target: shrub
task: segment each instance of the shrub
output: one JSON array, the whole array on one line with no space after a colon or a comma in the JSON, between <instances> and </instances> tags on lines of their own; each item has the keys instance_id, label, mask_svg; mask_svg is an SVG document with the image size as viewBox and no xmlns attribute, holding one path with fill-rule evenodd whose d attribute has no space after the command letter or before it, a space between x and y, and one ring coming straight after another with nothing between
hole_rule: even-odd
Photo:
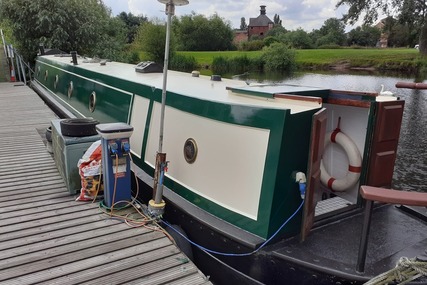
<instances>
[{"instance_id":1,"label":"shrub","mask_svg":"<svg viewBox=\"0 0 427 285\"><path fill-rule=\"evenodd\" d=\"M296 67L296 62L295 60L296 54L294 50L288 48L285 44L279 43L273 43L272 45L263 49L263 56L262 56L264 63L264 68L267 72L271 71L288 72L294 70Z\"/></svg>"},{"instance_id":2,"label":"shrub","mask_svg":"<svg viewBox=\"0 0 427 285\"><path fill-rule=\"evenodd\" d=\"M179 71L189 72L193 70L197 69L197 62L194 56L187 56L178 54L174 54L171 58L169 65L170 69L176 70Z\"/></svg>"}]
</instances>

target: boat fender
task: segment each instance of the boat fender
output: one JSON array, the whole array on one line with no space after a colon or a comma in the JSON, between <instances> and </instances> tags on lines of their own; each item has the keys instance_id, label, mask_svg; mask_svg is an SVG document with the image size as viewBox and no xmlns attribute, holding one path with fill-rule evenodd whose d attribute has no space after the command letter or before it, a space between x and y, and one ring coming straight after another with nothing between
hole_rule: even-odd
<instances>
[{"instance_id":1,"label":"boat fender","mask_svg":"<svg viewBox=\"0 0 427 285\"><path fill-rule=\"evenodd\" d=\"M338 128L337 129L325 135L325 149L328 144L332 143L336 143L342 147L347 155L349 162L348 172L345 177L341 179L337 179L331 176L326 170L324 164L322 159L320 167L321 171L321 180L322 184L326 186L333 191L341 192L346 190L350 188L356 184L360 177L362 161L362 159L358 149L354 142L345 134Z\"/></svg>"}]
</instances>

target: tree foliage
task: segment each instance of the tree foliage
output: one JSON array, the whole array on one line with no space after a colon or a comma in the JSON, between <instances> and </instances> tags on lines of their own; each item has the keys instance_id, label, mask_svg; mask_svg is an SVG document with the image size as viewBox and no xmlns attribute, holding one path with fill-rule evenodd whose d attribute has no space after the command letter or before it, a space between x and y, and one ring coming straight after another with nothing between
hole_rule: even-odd
<instances>
[{"instance_id":1,"label":"tree foliage","mask_svg":"<svg viewBox=\"0 0 427 285\"><path fill-rule=\"evenodd\" d=\"M318 46L334 44L337 45L342 45L344 44L346 39L345 32L345 26L343 22L336 18L330 18L326 20L325 21L323 25L319 30L318 36L319 35L320 36L316 41L316 45Z\"/></svg>"},{"instance_id":2,"label":"tree foliage","mask_svg":"<svg viewBox=\"0 0 427 285\"><path fill-rule=\"evenodd\" d=\"M116 46L113 48L107 48L107 54L113 59L121 50L115 48L123 45L122 38L116 38L122 31L123 25L117 22L111 22L110 11L100 0L63 0L59 1L45 0L0 0L0 17L8 19L12 26L14 36L17 41L18 48L25 58L32 60L36 55L38 47L40 43L44 44L46 47L57 48L66 52L76 50L79 54L92 56L96 54L101 57L104 57L104 47L109 46Z\"/></svg>"},{"instance_id":3,"label":"tree foliage","mask_svg":"<svg viewBox=\"0 0 427 285\"><path fill-rule=\"evenodd\" d=\"M139 27L143 23L148 21L147 17L134 15L131 13L122 12L116 17L119 18L126 25L127 31L127 37L126 42L131 44L134 40Z\"/></svg>"},{"instance_id":4,"label":"tree foliage","mask_svg":"<svg viewBox=\"0 0 427 285\"><path fill-rule=\"evenodd\" d=\"M194 51L219 51L232 49L232 42L234 38L234 34L230 23L225 21L216 14L208 18L202 15L197 15L193 12L192 14L183 16L179 18L174 18L173 25L173 30L177 39L177 48L181 50Z\"/></svg>"},{"instance_id":5,"label":"tree foliage","mask_svg":"<svg viewBox=\"0 0 427 285\"><path fill-rule=\"evenodd\" d=\"M349 32L347 37L348 45L355 45L367 47L375 47L380 38L381 32L379 28L374 27L367 25L357 27Z\"/></svg>"},{"instance_id":6,"label":"tree foliage","mask_svg":"<svg viewBox=\"0 0 427 285\"><path fill-rule=\"evenodd\" d=\"M296 30L288 32L279 36L280 41L286 44L291 47L298 49L309 49L313 48L313 42L311 38L307 32L300 28Z\"/></svg>"},{"instance_id":7,"label":"tree foliage","mask_svg":"<svg viewBox=\"0 0 427 285\"><path fill-rule=\"evenodd\" d=\"M151 22L146 22L142 24L138 30L134 43L137 48L142 50L146 52L151 60L160 63L164 63L165 51L166 25L162 24L158 24ZM171 32L170 43L170 56L173 57L175 49L175 38Z\"/></svg>"},{"instance_id":8,"label":"tree foliage","mask_svg":"<svg viewBox=\"0 0 427 285\"><path fill-rule=\"evenodd\" d=\"M274 25L274 26L278 26L282 27L282 20L281 20L279 15L277 14L275 14L273 19Z\"/></svg>"},{"instance_id":9,"label":"tree foliage","mask_svg":"<svg viewBox=\"0 0 427 285\"><path fill-rule=\"evenodd\" d=\"M248 28L245 17L242 17L241 19L240 30L246 30Z\"/></svg>"},{"instance_id":10,"label":"tree foliage","mask_svg":"<svg viewBox=\"0 0 427 285\"><path fill-rule=\"evenodd\" d=\"M274 43L269 46L263 48L263 53L262 57L264 62L264 67L265 71L269 72L274 71L288 72L294 70L296 67L296 60L295 62L296 55L295 50L289 49L285 44L281 43Z\"/></svg>"},{"instance_id":11,"label":"tree foliage","mask_svg":"<svg viewBox=\"0 0 427 285\"><path fill-rule=\"evenodd\" d=\"M427 23L426 19L427 11L427 4L425 1L417 0L368 0L341 0L337 3L337 7L344 6L349 7L347 12L343 17L343 21L353 24L358 21L363 14L363 22L367 24L371 24L378 20L380 13L387 15L393 15L400 23L405 25L411 32L416 31L416 34L420 34L419 42L420 46L420 52L423 54L427 54Z\"/></svg>"}]
</instances>

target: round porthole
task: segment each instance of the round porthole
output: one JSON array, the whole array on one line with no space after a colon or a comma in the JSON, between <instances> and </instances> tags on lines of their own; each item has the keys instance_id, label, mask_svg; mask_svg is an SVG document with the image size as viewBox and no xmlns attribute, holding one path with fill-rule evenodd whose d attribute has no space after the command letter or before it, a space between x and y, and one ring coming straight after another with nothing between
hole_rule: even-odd
<instances>
[{"instance_id":1,"label":"round porthole","mask_svg":"<svg viewBox=\"0 0 427 285\"><path fill-rule=\"evenodd\" d=\"M193 163L196 159L198 150L197 145L194 139L190 138L185 141L185 142L183 151L185 160L188 162L186 163Z\"/></svg>"},{"instance_id":2,"label":"round porthole","mask_svg":"<svg viewBox=\"0 0 427 285\"><path fill-rule=\"evenodd\" d=\"M97 92L93 91L90 96L89 101L89 108L90 112L94 112L96 107L96 93Z\"/></svg>"},{"instance_id":3,"label":"round porthole","mask_svg":"<svg viewBox=\"0 0 427 285\"><path fill-rule=\"evenodd\" d=\"M68 98L71 98L72 97L73 89L73 83L71 80L68 87L68 93L67 91Z\"/></svg>"},{"instance_id":4,"label":"round porthole","mask_svg":"<svg viewBox=\"0 0 427 285\"><path fill-rule=\"evenodd\" d=\"M47 81L48 77L48 70L46 70L45 73L44 80Z\"/></svg>"},{"instance_id":5,"label":"round porthole","mask_svg":"<svg viewBox=\"0 0 427 285\"><path fill-rule=\"evenodd\" d=\"M54 85L54 89L57 89L57 87L59 80L59 76L57 75L55 76Z\"/></svg>"}]
</instances>

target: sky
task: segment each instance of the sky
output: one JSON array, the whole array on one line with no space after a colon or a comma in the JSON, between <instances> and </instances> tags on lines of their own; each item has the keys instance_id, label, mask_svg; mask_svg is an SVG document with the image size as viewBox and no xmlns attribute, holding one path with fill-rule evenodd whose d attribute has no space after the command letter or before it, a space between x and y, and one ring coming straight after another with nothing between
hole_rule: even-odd
<instances>
[{"instance_id":1,"label":"sky","mask_svg":"<svg viewBox=\"0 0 427 285\"><path fill-rule=\"evenodd\" d=\"M189 0L189 4L184 6L176 6L175 13L176 16L188 15L193 11L197 14L202 14L208 17L216 13L225 20L230 21L232 28L239 28L242 16L246 19L246 24L249 24L249 18L256 18L260 13L260 5L266 5L266 14L272 21L275 14L279 15L282 22L282 26L289 30L294 30L301 28L310 33L314 29L318 29L323 25L324 21L330 18L341 18L346 11L343 6L336 10L335 6L338 0L304 0L300 1L290 0L199 0ZM155 0L102 0L106 5L112 9L113 16L125 11L137 15L145 16L151 19L155 18L166 21L165 9L165 5ZM348 30L354 27L347 27Z\"/></svg>"}]
</instances>

